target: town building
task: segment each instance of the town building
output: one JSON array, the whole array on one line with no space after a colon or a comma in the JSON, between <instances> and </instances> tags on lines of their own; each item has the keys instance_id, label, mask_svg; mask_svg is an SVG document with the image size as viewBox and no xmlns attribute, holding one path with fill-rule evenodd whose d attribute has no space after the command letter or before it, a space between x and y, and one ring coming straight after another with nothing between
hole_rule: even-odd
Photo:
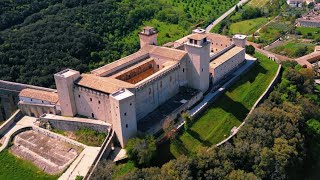
<instances>
[{"instance_id":1,"label":"town building","mask_svg":"<svg viewBox=\"0 0 320 180\"><path fill-rule=\"evenodd\" d=\"M318 4L314 9L310 11L305 15L302 17L297 19L298 25L298 26L307 27L320 27L320 4Z\"/></svg>"},{"instance_id":2,"label":"town building","mask_svg":"<svg viewBox=\"0 0 320 180\"><path fill-rule=\"evenodd\" d=\"M94 70L89 73L80 74L77 70L66 69L54 75L57 92L48 92L37 90L25 89L19 94L20 99L19 106L24 114L38 117L46 113L72 117L77 116L86 117L93 120L97 119L112 124L120 145L124 147L129 138L134 136L139 131L156 133L159 129L148 130L170 116L173 120L183 112L199 101L209 89L210 84L215 84L222 80L245 62L245 50L246 36L236 35L232 38L206 32L202 29L197 29L191 34L166 46L157 46L157 31L151 27L146 27L139 33L140 41L140 50L135 53ZM154 118L149 118L155 114L159 114Z\"/></svg>"},{"instance_id":3,"label":"town building","mask_svg":"<svg viewBox=\"0 0 320 180\"><path fill-rule=\"evenodd\" d=\"M309 3L314 3L314 0L287 0L287 4L291 6L292 7L302 7L304 2L305 3L306 3L307 6Z\"/></svg>"}]
</instances>

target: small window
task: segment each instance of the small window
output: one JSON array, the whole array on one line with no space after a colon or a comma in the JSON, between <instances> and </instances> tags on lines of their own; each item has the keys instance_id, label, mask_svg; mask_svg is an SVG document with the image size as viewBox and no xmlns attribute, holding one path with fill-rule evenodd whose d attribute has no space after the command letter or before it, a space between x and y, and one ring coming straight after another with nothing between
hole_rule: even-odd
<instances>
[{"instance_id":1,"label":"small window","mask_svg":"<svg viewBox=\"0 0 320 180\"><path fill-rule=\"evenodd\" d=\"M80 98L80 95L77 96Z\"/></svg>"},{"instance_id":2,"label":"small window","mask_svg":"<svg viewBox=\"0 0 320 180\"><path fill-rule=\"evenodd\" d=\"M124 116L127 116L127 113L124 113Z\"/></svg>"},{"instance_id":3,"label":"small window","mask_svg":"<svg viewBox=\"0 0 320 180\"><path fill-rule=\"evenodd\" d=\"M159 65L157 65L158 70L159 69Z\"/></svg>"},{"instance_id":4,"label":"small window","mask_svg":"<svg viewBox=\"0 0 320 180\"><path fill-rule=\"evenodd\" d=\"M162 81L160 81L160 88L162 88Z\"/></svg>"},{"instance_id":5,"label":"small window","mask_svg":"<svg viewBox=\"0 0 320 180\"><path fill-rule=\"evenodd\" d=\"M99 99L98 104L101 104L100 100Z\"/></svg>"},{"instance_id":6,"label":"small window","mask_svg":"<svg viewBox=\"0 0 320 180\"><path fill-rule=\"evenodd\" d=\"M92 101L92 98L90 98L90 101Z\"/></svg>"},{"instance_id":7,"label":"small window","mask_svg":"<svg viewBox=\"0 0 320 180\"><path fill-rule=\"evenodd\" d=\"M33 99L30 100L33 101Z\"/></svg>"},{"instance_id":8,"label":"small window","mask_svg":"<svg viewBox=\"0 0 320 180\"><path fill-rule=\"evenodd\" d=\"M44 103L43 99L42 102L43 103Z\"/></svg>"},{"instance_id":9,"label":"small window","mask_svg":"<svg viewBox=\"0 0 320 180\"><path fill-rule=\"evenodd\" d=\"M184 67L182 71L184 72Z\"/></svg>"},{"instance_id":10,"label":"small window","mask_svg":"<svg viewBox=\"0 0 320 180\"><path fill-rule=\"evenodd\" d=\"M128 104L131 106L132 106L132 103Z\"/></svg>"},{"instance_id":11,"label":"small window","mask_svg":"<svg viewBox=\"0 0 320 180\"><path fill-rule=\"evenodd\" d=\"M92 113L92 118L94 118L94 113Z\"/></svg>"},{"instance_id":12,"label":"small window","mask_svg":"<svg viewBox=\"0 0 320 180\"><path fill-rule=\"evenodd\" d=\"M149 88L149 96L151 93L151 88Z\"/></svg>"},{"instance_id":13,"label":"small window","mask_svg":"<svg viewBox=\"0 0 320 180\"><path fill-rule=\"evenodd\" d=\"M203 69L202 67L202 71L203 73Z\"/></svg>"},{"instance_id":14,"label":"small window","mask_svg":"<svg viewBox=\"0 0 320 180\"><path fill-rule=\"evenodd\" d=\"M128 124L126 124L126 128L128 128Z\"/></svg>"}]
</instances>

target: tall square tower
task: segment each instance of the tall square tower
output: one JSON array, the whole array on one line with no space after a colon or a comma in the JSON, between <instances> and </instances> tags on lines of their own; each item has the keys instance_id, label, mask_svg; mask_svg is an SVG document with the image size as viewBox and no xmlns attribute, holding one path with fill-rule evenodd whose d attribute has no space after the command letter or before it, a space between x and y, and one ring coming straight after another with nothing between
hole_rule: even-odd
<instances>
[{"instance_id":1,"label":"tall square tower","mask_svg":"<svg viewBox=\"0 0 320 180\"><path fill-rule=\"evenodd\" d=\"M203 92L207 91L209 87L209 83L210 75L209 71L210 53L210 41L207 40L207 36L205 34L201 34L195 33L188 37L188 41L184 44L185 46L185 50L187 51L190 58L190 62L187 63L187 69L188 83L190 87L201 90Z\"/></svg>"}]
</instances>

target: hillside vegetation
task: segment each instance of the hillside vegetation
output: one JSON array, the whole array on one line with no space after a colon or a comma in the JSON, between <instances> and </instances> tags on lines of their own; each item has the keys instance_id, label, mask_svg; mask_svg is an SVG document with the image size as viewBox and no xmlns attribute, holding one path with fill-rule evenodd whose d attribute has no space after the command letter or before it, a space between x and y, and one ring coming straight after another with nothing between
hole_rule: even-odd
<instances>
[{"instance_id":1,"label":"hillside vegetation","mask_svg":"<svg viewBox=\"0 0 320 180\"><path fill-rule=\"evenodd\" d=\"M219 0L202 1L180 0L138 0L132 1L122 0L37 0L19 1L3 0L0 4L0 79L48 87L54 87L53 74L65 68L71 68L84 72L118 59L135 51L139 48L137 33L143 25L153 25L160 31L159 36L160 44L180 38L190 32L191 29L198 25L204 26L235 4L238 0L229 0L225 1Z\"/></svg>"}]
</instances>

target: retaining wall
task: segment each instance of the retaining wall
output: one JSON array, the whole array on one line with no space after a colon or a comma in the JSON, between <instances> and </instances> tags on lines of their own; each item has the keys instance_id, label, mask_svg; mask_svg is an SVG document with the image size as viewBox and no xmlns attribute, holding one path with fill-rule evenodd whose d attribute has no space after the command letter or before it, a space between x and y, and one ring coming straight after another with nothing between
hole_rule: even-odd
<instances>
[{"instance_id":1,"label":"retaining wall","mask_svg":"<svg viewBox=\"0 0 320 180\"><path fill-rule=\"evenodd\" d=\"M109 155L112 149L114 136L115 134L114 130L111 131L108 136L103 143L99 152L94 161L87 174L84 178L84 180L89 180L92 175L96 169L99 163L102 158L107 158Z\"/></svg>"},{"instance_id":2,"label":"retaining wall","mask_svg":"<svg viewBox=\"0 0 320 180\"><path fill-rule=\"evenodd\" d=\"M23 117L23 115L20 110L17 110L5 123L0 126L0 138L5 135L5 134L10 127Z\"/></svg>"},{"instance_id":3,"label":"retaining wall","mask_svg":"<svg viewBox=\"0 0 320 180\"><path fill-rule=\"evenodd\" d=\"M99 132L105 133L109 130L111 125L107 124L98 123L81 121L77 121L58 119L52 119L44 117L40 117L40 121L45 123L49 122L49 123L52 128L61 130L66 131L75 131L79 130L84 127L92 129ZM94 121L96 120L91 120Z\"/></svg>"}]
</instances>

